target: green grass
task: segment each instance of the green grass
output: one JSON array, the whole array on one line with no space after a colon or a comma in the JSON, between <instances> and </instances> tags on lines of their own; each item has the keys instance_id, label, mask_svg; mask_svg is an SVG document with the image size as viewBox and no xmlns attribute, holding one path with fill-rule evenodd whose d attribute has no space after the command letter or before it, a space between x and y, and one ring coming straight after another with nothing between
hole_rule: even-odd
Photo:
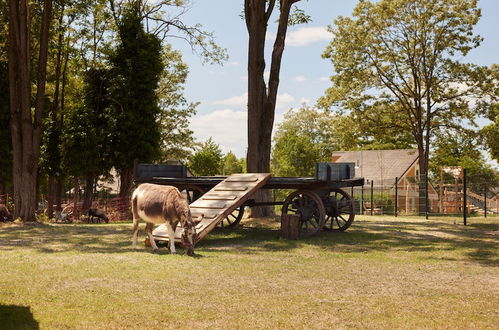
<instances>
[{"instance_id":1,"label":"green grass","mask_svg":"<svg viewBox=\"0 0 499 330\"><path fill-rule=\"evenodd\" d=\"M289 328L357 329L428 328L449 329L496 328L499 323L499 296L498 219L474 218L466 228L455 219L422 220L417 218L359 217L346 233L325 233L299 241L289 241L279 238L278 222L245 220L244 227L231 231L215 230L197 245L195 258L187 257L181 248L178 255L168 255L165 249L155 255L141 244L138 252L131 251L131 224L87 225L1 225L0 233L0 328L122 329L165 328Z\"/></svg>"}]
</instances>

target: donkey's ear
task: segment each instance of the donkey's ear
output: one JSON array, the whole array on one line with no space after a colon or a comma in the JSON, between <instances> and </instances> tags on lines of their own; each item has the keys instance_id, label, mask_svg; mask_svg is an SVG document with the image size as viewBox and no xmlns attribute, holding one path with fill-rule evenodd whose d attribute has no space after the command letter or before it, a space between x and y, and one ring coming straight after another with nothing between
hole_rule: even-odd
<instances>
[{"instance_id":1,"label":"donkey's ear","mask_svg":"<svg viewBox=\"0 0 499 330\"><path fill-rule=\"evenodd\" d=\"M197 218L192 221L196 224L196 225L200 223L204 217L204 214L200 214Z\"/></svg>"}]
</instances>

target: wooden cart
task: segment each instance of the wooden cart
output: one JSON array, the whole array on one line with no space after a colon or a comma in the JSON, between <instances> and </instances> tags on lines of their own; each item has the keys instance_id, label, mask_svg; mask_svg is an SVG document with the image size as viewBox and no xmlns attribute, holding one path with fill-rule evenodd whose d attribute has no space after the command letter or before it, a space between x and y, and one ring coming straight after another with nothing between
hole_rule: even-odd
<instances>
[{"instance_id":1,"label":"wooden cart","mask_svg":"<svg viewBox=\"0 0 499 330\"><path fill-rule=\"evenodd\" d=\"M243 217L245 207L278 205L282 205L282 215L289 214L299 215L301 224L300 237L306 237L316 234L319 230L334 231L345 231L355 219L354 200L343 188L364 185L364 178L354 178L355 170L355 163L317 163L316 168L316 175L312 177L272 177L268 174L251 173L247 174L237 174L227 177L191 177L184 165L166 165L138 164L135 169L135 180L136 184L145 183L150 183L175 186L186 194L194 217L198 214L203 213L207 219L198 227L199 240L203 237L217 225L227 228L235 227ZM264 202L257 202L251 197L259 189L285 189L292 190L284 201Z\"/></svg>"}]
</instances>

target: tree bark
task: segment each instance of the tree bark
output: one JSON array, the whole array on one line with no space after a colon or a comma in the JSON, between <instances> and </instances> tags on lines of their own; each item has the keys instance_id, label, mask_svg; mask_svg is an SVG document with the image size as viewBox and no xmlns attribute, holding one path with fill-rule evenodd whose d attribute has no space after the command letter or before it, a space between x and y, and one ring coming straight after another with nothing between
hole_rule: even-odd
<instances>
[{"instance_id":1,"label":"tree bark","mask_svg":"<svg viewBox=\"0 0 499 330\"><path fill-rule=\"evenodd\" d=\"M54 208L53 208L55 196L55 179L53 175L49 175L48 180L47 186L48 190L47 195L47 215L49 219L52 219L54 215Z\"/></svg>"},{"instance_id":2,"label":"tree bark","mask_svg":"<svg viewBox=\"0 0 499 330\"><path fill-rule=\"evenodd\" d=\"M265 61L265 41L268 22L275 5L275 1L269 1L266 7L266 1L254 0L245 0L245 17L249 37L248 56L248 136L247 173L270 173L271 140L274 121L276 101L279 83L280 68L291 7L297 0L280 0L280 13L277 34L272 54L268 90L264 79ZM253 207L250 214L251 217L274 216L273 207ZM271 191L264 190L255 195L257 200L271 201Z\"/></svg>"},{"instance_id":3,"label":"tree bark","mask_svg":"<svg viewBox=\"0 0 499 330\"><path fill-rule=\"evenodd\" d=\"M37 88L35 103L35 110L33 115L31 109L31 88L30 65L31 61L30 36L31 20L29 10L29 2L25 0L9 0L9 43L8 48L9 70L9 79L13 157L14 204L15 202L14 218L20 218L24 221L35 221L38 168L42 128L41 121L44 101L49 29L51 18L52 0L45 0L40 35L40 48L38 61Z\"/></svg>"},{"instance_id":4,"label":"tree bark","mask_svg":"<svg viewBox=\"0 0 499 330\"><path fill-rule=\"evenodd\" d=\"M92 174L87 174L85 181L85 187L84 198L82 208L83 212L84 212L91 208L92 204L94 187L94 175Z\"/></svg>"},{"instance_id":5,"label":"tree bark","mask_svg":"<svg viewBox=\"0 0 499 330\"><path fill-rule=\"evenodd\" d=\"M122 198L126 198L130 197L131 189L132 191L133 179L133 167L123 169L119 170L120 178L120 191L119 196Z\"/></svg>"}]
</instances>

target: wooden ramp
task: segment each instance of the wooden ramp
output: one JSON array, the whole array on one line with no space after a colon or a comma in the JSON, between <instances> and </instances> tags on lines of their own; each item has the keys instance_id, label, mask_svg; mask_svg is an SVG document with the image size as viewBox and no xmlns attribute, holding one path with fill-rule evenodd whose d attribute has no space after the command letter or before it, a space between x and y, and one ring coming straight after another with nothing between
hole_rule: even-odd
<instances>
[{"instance_id":1,"label":"wooden ramp","mask_svg":"<svg viewBox=\"0 0 499 330\"><path fill-rule=\"evenodd\" d=\"M267 182L271 175L267 173L250 173L248 174L233 174L218 184L193 203L189 205L193 219L197 218L200 214L204 214L204 218L196 227L196 231L198 235L197 242L205 236L212 230L226 217L239 207ZM153 235L157 241L168 241L169 239L165 225L160 225L153 231ZM181 228L179 224L176 229L175 234L175 242L181 242Z\"/></svg>"}]
</instances>

